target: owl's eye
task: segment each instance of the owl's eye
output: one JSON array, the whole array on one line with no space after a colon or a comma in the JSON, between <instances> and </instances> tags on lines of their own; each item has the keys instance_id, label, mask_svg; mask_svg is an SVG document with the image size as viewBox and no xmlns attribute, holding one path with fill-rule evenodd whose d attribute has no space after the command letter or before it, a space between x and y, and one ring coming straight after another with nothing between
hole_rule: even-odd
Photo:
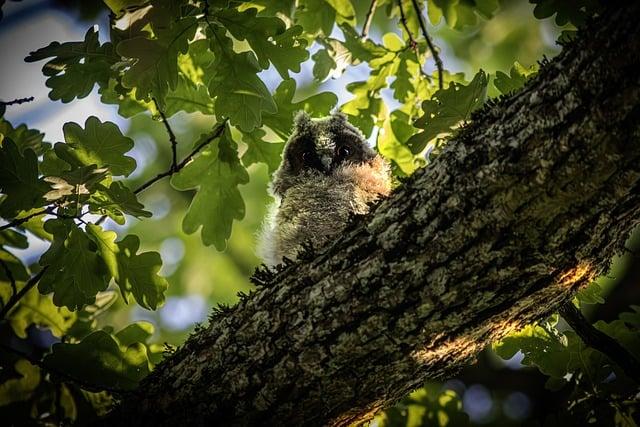
<instances>
[{"instance_id":1,"label":"owl's eye","mask_svg":"<svg viewBox=\"0 0 640 427\"><path fill-rule=\"evenodd\" d=\"M339 156L344 158L348 157L351 153L351 151L348 147L344 146L343 146L339 148L338 153Z\"/></svg>"}]
</instances>

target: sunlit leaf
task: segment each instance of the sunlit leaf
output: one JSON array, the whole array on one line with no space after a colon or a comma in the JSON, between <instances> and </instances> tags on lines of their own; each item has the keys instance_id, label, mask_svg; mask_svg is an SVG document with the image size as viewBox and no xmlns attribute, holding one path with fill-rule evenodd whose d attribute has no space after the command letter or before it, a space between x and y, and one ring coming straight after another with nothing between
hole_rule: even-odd
<instances>
[{"instance_id":1,"label":"sunlit leaf","mask_svg":"<svg viewBox=\"0 0 640 427\"><path fill-rule=\"evenodd\" d=\"M48 96L53 100L60 100L64 102L69 102L76 98L84 98L90 93L96 83L100 85L106 85L111 74L111 66L120 59L113 53L113 47L111 43L100 44L98 38L98 28L90 28L85 35L84 42L67 42L63 43L53 42L47 46L30 53L25 59L28 63L54 57L43 66L43 74L48 77L46 84L51 90Z\"/></svg>"},{"instance_id":2,"label":"sunlit leaf","mask_svg":"<svg viewBox=\"0 0 640 427\"><path fill-rule=\"evenodd\" d=\"M223 250L230 235L233 221L242 219L245 214L245 206L237 185L247 184L249 177L244 167L240 164L235 143L232 139L227 128L219 139L211 143L183 169L172 177L171 182L172 186L179 190L198 189L183 220L183 229L187 234L192 234L202 227L202 240L204 244L209 245L213 244L219 250ZM207 138L208 134L201 137Z\"/></svg>"},{"instance_id":3,"label":"sunlit leaf","mask_svg":"<svg viewBox=\"0 0 640 427\"><path fill-rule=\"evenodd\" d=\"M115 241L117 236L115 232L103 230L100 226L89 224L86 230L96 243L98 248L98 254L104 262L121 291L123 298L127 301L128 295L132 295L140 306L152 310L162 305L165 298L164 294L168 286L166 279L157 275L163 263L158 252L146 252L138 253L140 242L138 237L134 235L128 235L120 241Z\"/></svg>"},{"instance_id":4,"label":"sunlit leaf","mask_svg":"<svg viewBox=\"0 0 640 427\"><path fill-rule=\"evenodd\" d=\"M488 80L486 75L481 69L467 86L453 82L448 88L437 91L432 98L423 102L422 106L424 113L414 124L415 127L421 128L425 131L415 135L407 143L413 153L419 153L426 147L427 143L440 134L450 132L452 128L464 120L468 120L472 112L482 106L485 100Z\"/></svg>"},{"instance_id":5,"label":"sunlit leaf","mask_svg":"<svg viewBox=\"0 0 640 427\"><path fill-rule=\"evenodd\" d=\"M44 365L63 372L70 376L98 387L113 388L129 390L135 388L139 382L149 373L150 369L146 348L143 343L133 343L126 346L120 344L115 337L103 331L96 331L86 337L78 344L62 343L54 344L51 353L44 358Z\"/></svg>"}]
</instances>

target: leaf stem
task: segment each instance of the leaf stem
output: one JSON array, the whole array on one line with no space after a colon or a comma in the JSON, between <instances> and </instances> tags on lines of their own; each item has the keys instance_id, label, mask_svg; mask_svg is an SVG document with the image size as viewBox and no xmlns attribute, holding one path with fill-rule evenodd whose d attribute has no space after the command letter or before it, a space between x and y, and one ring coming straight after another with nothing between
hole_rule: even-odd
<instances>
[{"instance_id":1,"label":"leaf stem","mask_svg":"<svg viewBox=\"0 0 640 427\"><path fill-rule=\"evenodd\" d=\"M602 353L615 363L632 379L638 384L640 384L640 363L631 353L612 337L597 329L584 317L579 309L570 301L560 308L559 313L563 318L583 341L588 346Z\"/></svg>"},{"instance_id":2,"label":"leaf stem","mask_svg":"<svg viewBox=\"0 0 640 427\"><path fill-rule=\"evenodd\" d=\"M428 48L434 59L438 72L438 81L439 89L443 89L443 64L435 47L429 35L423 18L421 9L416 0L411 0L415 11L417 15L423 35L426 40Z\"/></svg>"},{"instance_id":3,"label":"leaf stem","mask_svg":"<svg viewBox=\"0 0 640 427\"><path fill-rule=\"evenodd\" d=\"M361 37L367 39L368 35L374 14L377 7L378 0L372 0L371 2L365 18L365 22L361 33Z\"/></svg>"},{"instance_id":4,"label":"leaf stem","mask_svg":"<svg viewBox=\"0 0 640 427\"><path fill-rule=\"evenodd\" d=\"M44 266L35 276L31 277L24 287L10 297L5 306L0 311L0 320L4 319L10 310L19 302L21 298L33 288L38 282L50 266Z\"/></svg>"}]
</instances>

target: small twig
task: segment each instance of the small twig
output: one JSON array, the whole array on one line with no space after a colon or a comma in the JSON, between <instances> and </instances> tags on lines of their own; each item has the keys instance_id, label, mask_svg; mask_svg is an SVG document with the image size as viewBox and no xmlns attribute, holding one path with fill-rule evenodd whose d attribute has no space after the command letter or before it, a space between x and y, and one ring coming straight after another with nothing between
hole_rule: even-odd
<instances>
[{"instance_id":1,"label":"small twig","mask_svg":"<svg viewBox=\"0 0 640 427\"><path fill-rule=\"evenodd\" d=\"M400 20L403 27L408 36L409 40L410 47L414 50L421 74L429 79L430 77L423 69L420 59L420 53L418 48L418 44L408 26L406 18L402 4L402 0L397 1L400 12Z\"/></svg>"},{"instance_id":2,"label":"small twig","mask_svg":"<svg viewBox=\"0 0 640 427\"><path fill-rule=\"evenodd\" d=\"M67 382L75 384L86 390L97 392L105 391L116 394L125 394L129 392L126 390L115 388L99 386L74 377L56 368L50 366L46 364L41 360L30 355L30 354L14 348L4 343L0 342L0 348L17 355L25 359L32 364L51 374L53 374L61 378L63 382Z\"/></svg>"},{"instance_id":3,"label":"small twig","mask_svg":"<svg viewBox=\"0 0 640 427\"><path fill-rule=\"evenodd\" d=\"M638 384L640 384L640 363L636 358L614 339L608 335L597 329L585 318L577 307L570 301L560 308L559 313L586 345L604 354L615 363L632 379Z\"/></svg>"},{"instance_id":4,"label":"small twig","mask_svg":"<svg viewBox=\"0 0 640 427\"><path fill-rule=\"evenodd\" d=\"M51 212L49 207L44 209L33 213L26 216L22 218L16 219L4 225L0 226L0 231L18 226L26 222L35 217L43 215L50 214Z\"/></svg>"},{"instance_id":5,"label":"small twig","mask_svg":"<svg viewBox=\"0 0 640 427\"><path fill-rule=\"evenodd\" d=\"M426 24L423 19L422 12L416 0L412 0L412 2L415 12L417 15L423 35L426 40L429 49L435 61L438 72L439 85L439 89L443 89L443 64L435 47L427 31Z\"/></svg>"},{"instance_id":6,"label":"small twig","mask_svg":"<svg viewBox=\"0 0 640 427\"><path fill-rule=\"evenodd\" d=\"M0 101L0 104L7 106L9 105L13 105L26 103L31 102L35 99L32 95L31 97L23 98L19 98L9 101Z\"/></svg>"},{"instance_id":7,"label":"small twig","mask_svg":"<svg viewBox=\"0 0 640 427\"><path fill-rule=\"evenodd\" d=\"M168 170L157 175L134 190L134 194L138 194L146 189L156 182L163 178L176 173L186 166L187 163L200 151L207 145L222 134L225 128L227 119L224 119L222 123L215 129L211 136L201 143L179 163L175 167Z\"/></svg>"},{"instance_id":8,"label":"small twig","mask_svg":"<svg viewBox=\"0 0 640 427\"><path fill-rule=\"evenodd\" d=\"M47 270L50 267L44 266L41 270L26 283L22 289L12 295L7 302L7 304L0 311L0 320L5 318L9 311L19 302L21 298L33 288L38 282Z\"/></svg>"},{"instance_id":9,"label":"small twig","mask_svg":"<svg viewBox=\"0 0 640 427\"><path fill-rule=\"evenodd\" d=\"M374 14L377 7L378 0L372 0L371 2L365 18L365 22L361 33L361 37L363 38L367 38Z\"/></svg>"},{"instance_id":10,"label":"small twig","mask_svg":"<svg viewBox=\"0 0 640 427\"><path fill-rule=\"evenodd\" d=\"M174 168L173 163L167 171L162 172L145 182L133 191L134 194L138 194L145 190L158 181L166 177L178 172L201 150L212 141L220 136L224 130L228 119L225 118L213 132L211 136L201 143L179 163ZM94 224L99 225L107 218L107 215L102 215Z\"/></svg>"},{"instance_id":11,"label":"small twig","mask_svg":"<svg viewBox=\"0 0 640 427\"><path fill-rule=\"evenodd\" d=\"M4 260L0 259L0 264L5 272L6 275L10 282L12 290L12 295L15 295L17 292L16 282L11 271L8 266Z\"/></svg>"},{"instance_id":12,"label":"small twig","mask_svg":"<svg viewBox=\"0 0 640 427\"><path fill-rule=\"evenodd\" d=\"M174 172L177 165L177 140L175 135L164 113L160 108L156 99L157 98L152 98L156 108L160 115L163 123L168 134L171 145L172 155L172 162L171 167Z\"/></svg>"}]
</instances>

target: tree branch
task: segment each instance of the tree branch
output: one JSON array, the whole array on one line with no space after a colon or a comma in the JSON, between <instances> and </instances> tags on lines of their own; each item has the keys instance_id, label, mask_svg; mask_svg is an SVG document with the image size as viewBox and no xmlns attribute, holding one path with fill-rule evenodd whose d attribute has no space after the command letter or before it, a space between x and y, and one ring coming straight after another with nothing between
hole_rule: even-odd
<instances>
[{"instance_id":1,"label":"tree branch","mask_svg":"<svg viewBox=\"0 0 640 427\"><path fill-rule=\"evenodd\" d=\"M4 319L9 312L20 300L23 296L27 293L36 285L48 268L48 266L44 266L37 274L30 278L24 286L18 292L13 294L9 299L0 312L0 320Z\"/></svg>"},{"instance_id":2,"label":"tree branch","mask_svg":"<svg viewBox=\"0 0 640 427\"><path fill-rule=\"evenodd\" d=\"M640 384L640 362L628 351L613 338L601 331L597 329L585 318L577 307L572 302L568 302L560 308L559 313L586 345L602 353L615 363L632 379L638 384Z\"/></svg>"},{"instance_id":3,"label":"tree branch","mask_svg":"<svg viewBox=\"0 0 640 427\"><path fill-rule=\"evenodd\" d=\"M211 142L222 135L226 125L227 119L224 119L214 130L209 138L202 142L196 147L179 163L174 168L173 166L168 170L157 175L134 190L134 194L138 194L148 188L156 182L165 177L170 176L184 168L189 161L206 146Z\"/></svg>"},{"instance_id":4,"label":"tree branch","mask_svg":"<svg viewBox=\"0 0 640 427\"><path fill-rule=\"evenodd\" d=\"M377 4L378 0L371 0L371 2L365 18L365 22L361 33L361 37L363 38L367 38L372 21L374 15L377 7Z\"/></svg>"},{"instance_id":5,"label":"tree branch","mask_svg":"<svg viewBox=\"0 0 640 427\"><path fill-rule=\"evenodd\" d=\"M191 159L205 147L223 133L228 119L225 118L212 132L211 136L197 146L179 163L174 167L173 162L168 170L160 173L142 184L132 192L136 195L147 189L160 180L164 178L172 175L178 172L188 164ZM104 215L95 222L99 225L108 217Z\"/></svg>"},{"instance_id":6,"label":"tree branch","mask_svg":"<svg viewBox=\"0 0 640 427\"><path fill-rule=\"evenodd\" d=\"M35 99L32 95L31 97L22 98L18 98L10 101L1 101L0 99L0 104L7 106L12 105L21 104L31 102Z\"/></svg>"},{"instance_id":7,"label":"tree branch","mask_svg":"<svg viewBox=\"0 0 640 427\"><path fill-rule=\"evenodd\" d=\"M409 43L411 48L413 49L416 56L416 60L418 63L421 74L429 79L431 77L424 71L423 66L420 62L420 54L418 44L408 26L403 6L402 5L402 0L397 1L400 12L400 20L407 35L409 39Z\"/></svg>"},{"instance_id":8,"label":"tree branch","mask_svg":"<svg viewBox=\"0 0 640 427\"><path fill-rule=\"evenodd\" d=\"M152 98L156 108L160 115L163 123L168 134L171 145L172 156L171 171L176 172L177 164L177 140L175 135L167 119L167 118L162 110L159 106L156 98Z\"/></svg>"},{"instance_id":9,"label":"tree branch","mask_svg":"<svg viewBox=\"0 0 640 427\"><path fill-rule=\"evenodd\" d=\"M423 19L422 12L416 0L412 0L412 2L414 9L419 21L423 36L427 43L429 49L434 59L437 69L438 73L439 89L443 89L443 64L440 58L436 48L433 43L427 31L426 24Z\"/></svg>"},{"instance_id":10,"label":"tree branch","mask_svg":"<svg viewBox=\"0 0 640 427\"><path fill-rule=\"evenodd\" d=\"M47 208L37 211L22 218L15 219L7 224L0 226L0 231L11 228L16 227L26 222L35 217L44 215L52 213L49 207Z\"/></svg>"}]
</instances>

